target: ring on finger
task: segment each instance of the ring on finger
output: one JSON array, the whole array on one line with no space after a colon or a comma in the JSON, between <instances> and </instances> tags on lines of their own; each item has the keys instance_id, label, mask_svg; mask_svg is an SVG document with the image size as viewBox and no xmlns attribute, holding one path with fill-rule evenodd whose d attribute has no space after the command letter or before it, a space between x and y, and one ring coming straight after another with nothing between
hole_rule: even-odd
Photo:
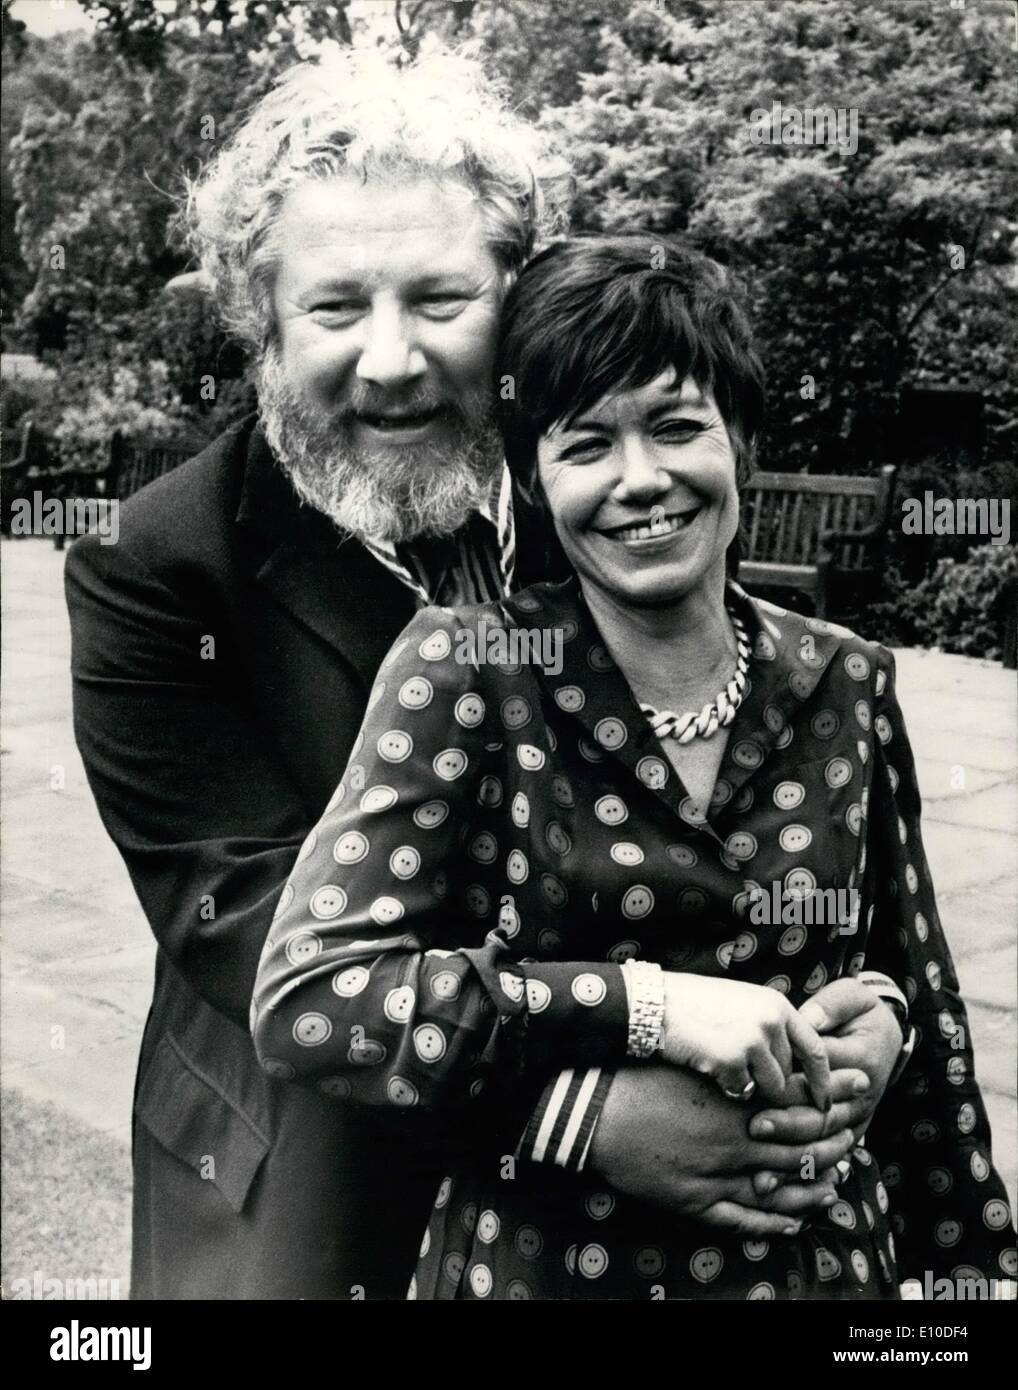
<instances>
[{"instance_id":1,"label":"ring on finger","mask_svg":"<svg viewBox=\"0 0 1018 1390\"><path fill-rule=\"evenodd\" d=\"M744 1102L750 1100L754 1093L756 1088L756 1082L751 1079L740 1091L730 1090L723 1087L723 1094L728 1098L734 1101Z\"/></svg>"}]
</instances>

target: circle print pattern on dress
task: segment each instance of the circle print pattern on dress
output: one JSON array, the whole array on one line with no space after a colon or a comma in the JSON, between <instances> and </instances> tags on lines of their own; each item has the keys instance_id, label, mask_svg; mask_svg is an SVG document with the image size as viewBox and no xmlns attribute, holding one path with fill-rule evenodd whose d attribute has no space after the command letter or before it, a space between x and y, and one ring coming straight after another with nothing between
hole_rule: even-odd
<instances>
[{"instance_id":1,"label":"circle print pattern on dress","mask_svg":"<svg viewBox=\"0 0 1018 1390\"><path fill-rule=\"evenodd\" d=\"M644 884L638 884L629 888L623 896L621 907L623 916L630 920L637 920L645 917L653 910L655 898L652 890Z\"/></svg>"},{"instance_id":2,"label":"circle print pattern on dress","mask_svg":"<svg viewBox=\"0 0 1018 1390\"><path fill-rule=\"evenodd\" d=\"M773 794L773 800L776 807L781 810L791 810L797 808L805 800L805 788L801 783L793 781L782 781L775 788Z\"/></svg>"},{"instance_id":3,"label":"circle print pattern on dress","mask_svg":"<svg viewBox=\"0 0 1018 1390\"><path fill-rule=\"evenodd\" d=\"M442 660L449 655L452 649L451 639L446 631L439 629L422 641L418 649L419 654L424 660L431 661Z\"/></svg>"},{"instance_id":4,"label":"circle print pattern on dress","mask_svg":"<svg viewBox=\"0 0 1018 1390\"><path fill-rule=\"evenodd\" d=\"M852 775L851 763L845 757L835 757L827 763L824 774L826 783L833 789L839 788L851 781Z\"/></svg>"},{"instance_id":5,"label":"circle print pattern on dress","mask_svg":"<svg viewBox=\"0 0 1018 1390\"><path fill-rule=\"evenodd\" d=\"M603 979L598 975L591 973L584 973L577 976L573 981L571 987L571 993L578 1003L589 1006L595 1006L603 1002L607 994L607 987Z\"/></svg>"},{"instance_id":6,"label":"circle print pattern on dress","mask_svg":"<svg viewBox=\"0 0 1018 1390\"><path fill-rule=\"evenodd\" d=\"M552 994L550 988L545 982L529 978L526 982L526 994L528 1010L532 1013L539 1013L544 1011L551 1002Z\"/></svg>"},{"instance_id":7,"label":"circle print pattern on dress","mask_svg":"<svg viewBox=\"0 0 1018 1390\"><path fill-rule=\"evenodd\" d=\"M664 1253L659 1247L651 1246L646 1246L638 1249L633 1256L633 1265L638 1275L644 1278L651 1279L658 1277L664 1270L666 1266L666 1258Z\"/></svg>"},{"instance_id":8,"label":"circle print pattern on dress","mask_svg":"<svg viewBox=\"0 0 1018 1390\"><path fill-rule=\"evenodd\" d=\"M509 882L516 886L526 882L529 874L529 865L526 857L521 850L515 849L509 853L507 861L506 872Z\"/></svg>"},{"instance_id":9,"label":"circle print pattern on dress","mask_svg":"<svg viewBox=\"0 0 1018 1390\"><path fill-rule=\"evenodd\" d=\"M599 821L608 826L616 826L627 820L629 814L628 809L619 796L609 795L600 797L595 803L595 813Z\"/></svg>"},{"instance_id":10,"label":"circle print pattern on dress","mask_svg":"<svg viewBox=\"0 0 1018 1390\"><path fill-rule=\"evenodd\" d=\"M478 789L477 798L478 804L490 809L497 808L503 801L503 789L502 784L498 777L491 775L487 775L482 779Z\"/></svg>"},{"instance_id":11,"label":"circle print pattern on dress","mask_svg":"<svg viewBox=\"0 0 1018 1390\"><path fill-rule=\"evenodd\" d=\"M591 1243L584 1247L576 1259L577 1268L584 1277L590 1279L595 1279L603 1275L609 1264L609 1258L606 1250L599 1244Z\"/></svg>"},{"instance_id":12,"label":"circle print pattern on dress","mask_svg":"<svg viewBox=\"0 0 1018 1390\"><path fill-rule=\"evenodd\" d=\"M295 1041L302 1046L309 1047L320 1045L327 1041L332 1032L332 1022L322 1013L310 1012L302 1015L297 1019L293 1027L293 1036Z\"/></svg>"},{"instance_id":13,"label":"circle print pattern on dress","mask_svg":"<svg viewBox=\"0 0 1018 1390\"><path fill-rule=\"evenodd\" d=\"M373 901L369 910L371 918L380 926L388 926L404 916L404 907L400 900L390 895L381 895Z\"/></svg>"},{"instance_id":14,"label":"circle print pattern on dress","mask_svg":"<svg viewBox=\"0 0 1018 1390\"><path fill-rule=\"evenodd\" d=\"M350 831L345 833L336 840L333 849L333 856L337 863L348 865L358 863L366 857L369 851L370 843L367 837L361 831Z\"/></svg>"},{"instance_id":15,"label":"circle print pattern on dress","mask_svg":"<svg viewBox=\"0 0 1018 1390\"><path fill-rule=\"evenodd\" d=\"M401 880L408 880L414 877L419 870L421 863L421 856L417 849L412 846L404 845L393 851L389 861L390 870L394 876Z\"/></svg>"},{"instance_id":16,"label":"circle print pattern on dress","mask_svg":"<svg viewBox=\"0 0 1018 1390\"><path fill-rule=\"evenodd\" d=\"M413 1041L415 1052L422 1062L432 1064L440 1060L446 1051L447 1045L445 1037L441 1030L436 1026L431 1024L422 1024L413 1030Z\"/></svg>"},{"instance_id":17,"label":"circle print pattern on dress","mask_svg":"<svg viewBox=\"0 0 1018 1390\"><path fill-rule=\"evenodd\" d=\"M340 886L328 884L317 889L311 897L309 905L312 915L319 920L330 920L341 915L347 906L347 894Z\"/></svg>"},{"instance_id":18,"label":"circle print pattern on dress","mask_svg":"<svg viewBox=\"0 0 1018 1390\"><path fill-rule=\"evenodd\" d=\"M383 1013L390 1022L399 1023L406 1023L412 1016L416 1000L414 989L408 985L390 990L386 995L383 1002Z\"/></svg>"},{"instance_id":19,"label":"circle print pattern on dress","mask_svg":"<svg viewBox=\"0 0 1018 1390\"><path fill-rule=\"evenodd\" d=\"M778 706L769 703L763 710L763 718L765 726L774 734L780 733L785 724L784 714Z\"/></svg>"},{"instance_id":20,"label":"circle print pattern on dress","mask_svg":"<svg viewBox=\"0 0 1018 1390\"><path fill-rule=\"evenodd\" d=\"M413 738L403 730L390 730L382 735L377 742L377 752L384 761L394 764L398 764L407 761L413 750Z\"/></svg>"},{"instance_id":21,"label":"circle print pattern on dress","mask_svg":"<svg viewBox=\"0 0 1018 1390\"><path fill-rule=\"evenodd\" d=\"M725 850L734 861L745 862L755 857L758 849L758 843L755 837L748 832L740 831L731 834L725 842Z\"/></svg>"},{"instance_id":22,"label":"circle print pattern on dress","mask_svg":"<svg viewBox=\"0 0 1018 1390\"><path fill-rule=\"evenodd\" d=\"M431 800L416 808L413 814L413 821L421 829L435 829L445 821L449 813L448 803L440 800Z\"/></svg>"},{"instance_id":23,"label":"circle print pattern on dress","mask_svg":"<svg viewBox=\"0 0 1018 1390\"><path fill-rule=\"evenodd\" d=\"M475 728L483 722L485 711L484 701L480 695L473 693L469 693L458 698L454 710L454 717L461 726L467 728Z\"/></svg>"},{"instance_id":24,"label":"circle print pattern on dress","mask_svg":"<svg viewBox=\"0 0 1018 1390\"><path fill-rule=\"evenodd\" d=\"M452 971L445 970L434 975L430 982L430 988L435 997L445 1001L455 1000L459 995L461 986L460 978Z\"/></svg>"},{"instance_id":25,"label":"circle print pattern on dress","mask_svg":"<svg viewBox=\"0 0 1018 1390\"><path fill-rule=\"evenodd\" d=\"M584 707L586 696L581 687L574 685L558 687L554 694L555 703L564 711L570 713L576 713Z\"/></svg>"},{"instance_id":26,"label":"circle print pattern on dress","mask_svg":"<svg viewBox=\"0 0 1018 1390\"><path fill-rule=\"evenodd\" d=\"M368 984L370 977L368 969L362 966L356 965L339 971L332 979L332 990L339 996L345 998L351 998L361 993Z\"/></svg>"},{"instance_id":27,"label":"circle print pattern on dress","mask_svg":"<svg viewBox=\"0 0 1018 1390\"><path fill-rule=\"evenodd\" d=\"M470 858L481 864L489 864L494 863L498 856L498 845L494 835L487 831L482 831L475 835L470 841L467 847L467 852Z\"/></svg>"},{"instance_id":28,"label":"circle print pattern on dress","mask_svg":"<svg viewBox=\"0 0 1018 1390\"><path fill-rule=\"evenodd\" d=\"M690 1259L690 1272L698 1282L706 1284L712 1282L720 1273L724 1263L722 1252L717 1247L705 1247L696 1251Z\"/></svg>"},{"instance_id":29,"label":"circle print pattern on dress","mask_svg":"<svg viewBox=\"0 0 1018 1390\"><path fill-rule=\"evenodd\" d=\"M435 756L432 766L437 776L444 781L453 781L460 777L468 766L468 757L462 750L454 748L447 748Z\"/></svg>"},{"instance_id":30,"label":"circle print pattern on dress","mask_svg":"<svg viewBox=\"0 0 1018 1390\"><path fill-rule=\"evenodd\" d=\"M778 952L783 955L790 955L798 953L805 945L807 934L805 927L801 925L791 925L781 936L778 943Z\"/></svg>"},{"instance_id":31,"label":"circle print pattern on dress","mask_svg":"<svg viewBox=\"0 0 1018 1390\"><path fill-rule=\"evenodd\" d=\"M572 841L570 837L557 821L550 821L546 827L545 834L545 839L552 851L561 857L565 857L569 855L572 849Z\"/></svg>"},{"instance_id":32,"label":"circle print pattern on dress","mask_svg":"<svg viewBox=\"0 0 1018 1390\"><path fill-rule=\"evenodd\" d=\"M500 711L502 723L507 730L513 731L523 727L530 723L532 718L532 712L528 701L521 696L510 696L503 701Z\"/></svg>"},{"instance_id":33,"label":"circle print pattern on dress","mask_svg":"<svg viewBox=\"0 0 1018 1390\"><path fill-rule=\"evenodd\" d=\"M732 758L742 768L753 770L760 766L765 756L758 744L749 740L740 740L732 750Z\"/></svg>"},{"instance_id":34,"label":"circle print pattern on dress","mask_svg":"<svg viewBox=\"0 0 1018 1390\"><path fill-rule=\"evenodd\" d=\"M502 992L513 1002L521 1002L524 997L526 985L523 979L509 971L502 971L499 975L499 982Z\"/></svg>"},{"instance_id":35,"label":"circle print pattern on dress","mask_svg":"<svg viewBox=\"0 0 1018 1390\"><path fill-rule=\"evenodd\" d=\"M409 710L415 710L425 708L431 703L434 693L432 683L423 677L417 676L406 681L401 687L397 697L400 705Z\"/></svg>"},{"instance_id":36,"label":"circle print pattern on dress","mask_svg":"<svg viewBox=\"0 0 1018 1390\"><path fill-rule=\"evenodd\" d=\"M624 746L628 737L628 732L624 723L617 718L611 717L600 720L595 726L594 731L595 739L603 748L614 751Z\"/></svg>"},{"instance_id":37,"label":"circle print pattern on dress","mask_svg":"<svg viewBox=\"0 0 1018 1390\"><path fill-rule=\"evenodd\" d=\"M663 760L655 756L647 756L640 759L636 768L637 776L644 785L653 790L657 790L663 788L669 780L669 768Z\"/></svg>"},{"instance_id":38,"label":"circle print pattern on dress","mask_svg":"<svg viewBox=\"0 0 1018 1390\"><path fill-rule=\"evenodd\" d=\"M292 1080L295 1076L295 1070L292 1064L280 1059L264 1057L261 1064L262 1070L269 1076L282 1080Z\"/></svg>"},{"instance_id":39,"label":"circle print pattern on dress","mask_svg":"<svg viewBox=\"0 0 1018 1390\"><path fill-rule=\"evenodd\" d=\"M320 939L315 933L308 931L302 931L295 934L288 939L285 949L285 953L288 960L292 965L298 966L306 964L319 955L322 949L322 943Z\"/></svg>"},{"instance_id":40,"label":"circle print pattern on dress","mask_svg":"<svg viewBox=\"0 0 1018 1390\"><path fill-rule=\"evenodd\" d=\"M472 884L467 886L463 893L463 904L475 917L482 918L489 914L491 902L490 896L486 889L480 884Z\"/></svg>"},{"instance_id":41,"label":"circle print pattern on dress","mask_svg":"<svg viewBox=\"0 0 1018 1390\"><path fill-rule=\"evenodd\" d=\"M784 826L779 835L779 844L786 853L800 853L812 843L812 832L807 826L800 824Z\"/></svg>"},{"instance_id":42,"label":"circle print pattern on dress","mask_svg":"<svg viewBox=\"0 0 1018 1390\"><path fill-rule=\"evenodd\" d=\"M519 1227L514 1238L514 1247L522 1257L528 1260L535 1260L541 1253L544 1245L543 1238L539 1230L532 1225L524 1224Z\"/></svg>"},{"instance_id":43,"label":"circle print pattern on dress","mask_svg":"<svg viewBox=\"0 0 1018 1390\"><path fill-rule=\"evenodd\" d=\"M386 785L378 785L364 792L360 802L360 807L363 812L369 814L375 814L386 811L398 803L398 795L394 788Z\"/></svg>"}]
</instances>

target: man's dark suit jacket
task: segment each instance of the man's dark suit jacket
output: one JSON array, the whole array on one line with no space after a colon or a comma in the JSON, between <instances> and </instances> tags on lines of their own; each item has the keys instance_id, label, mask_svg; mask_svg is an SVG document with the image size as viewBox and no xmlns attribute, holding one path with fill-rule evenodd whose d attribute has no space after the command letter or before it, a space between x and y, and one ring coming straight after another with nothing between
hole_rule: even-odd
<instances>
[{"instance_id":1,"label":"man's dark suit jacket","mask_svg":"<svg viewBox=\"0 0 1018 1390\"><path fill-rule=\"evenodd\" d=\"M437 1183L443 1138L435 1119L358 1113L311 1089L268 1077L257 1064L247 1025L256 966L279 895L301 844L326 805L345 766L378 665L414 610L412 594L358 544L299 502L251 420L122 505L117 545L84 537L68 553L66 583L72 625L75 734L101 815L124 860L158 943L153 1002L144 1035L135 1096L132 1298L403 1298ZM528 554L532 525L519 527L518 571L522 584L540 577L547 557L541 542Z\"/></svg>"}]
</instances>

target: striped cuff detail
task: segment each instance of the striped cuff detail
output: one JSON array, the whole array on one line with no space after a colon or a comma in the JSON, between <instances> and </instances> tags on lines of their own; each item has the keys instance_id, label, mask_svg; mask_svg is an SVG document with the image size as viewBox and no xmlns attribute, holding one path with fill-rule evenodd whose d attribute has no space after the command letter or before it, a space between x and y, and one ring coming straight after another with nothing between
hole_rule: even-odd
<instances>
[{"instance_id":1,"label":"striped cuff detail","mask_svg":"<svg viewBox=\"0 0 1018 1390\"><path fill-rule=\"evenodd\" d=\"M550 1163L574 1172L581 1172L588 1154L595 1126L614 1074L596 1066L585 1071L563 1070L545 1089L528 1123L517 1150L519 1158L538 1163Z\"/></svg>"}]
</instances>

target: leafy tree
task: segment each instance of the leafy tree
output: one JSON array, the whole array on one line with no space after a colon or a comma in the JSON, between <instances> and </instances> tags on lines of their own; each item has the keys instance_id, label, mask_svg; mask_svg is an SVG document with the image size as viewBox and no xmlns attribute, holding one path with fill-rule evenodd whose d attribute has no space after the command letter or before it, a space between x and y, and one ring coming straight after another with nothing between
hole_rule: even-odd
<instances>
[{"instance_id":1,"label":"leafy tree","mask_svg":"<svg viewBox=\"0 0 1018 1390\"><path fill-rule=\"evenodd\" d=\"M188 263L168 233L183 172L195 173L280 70L328 42L381 44L409 58L431 41L468 42L504 76L520 109L538 116L576 171L575 226L594 230L645 228L684 236L732 265L748 284L768 371L772 402L760 459L769 466L867 470L904 449L894 425L904 386L969 381L985 391L991 459L998 465L1015 457L1018 374L1010 344L1018 293L1014 259L1016 208L1010 7L993 1L957 10L937 0L805 0L768 6L753 0L576 0L568 5L479 0L289 3L285 0L80 1L96 20L92 34L30 42L16 64L4 53L13 87L10 196L25 265L4 278L4 294L22 302L20 322L42 347L72 357L161 358L185 412L220 411L200 394L203 378L236 374L221 337L197 305L166 300L162 287ZM858 115L858 147L753 142L753 115L779 101L786 108L839 107Z\"/></svg>"},{"instance_id":2,"label":"leafy tree","mask_svg":"<svg viewBox=\"0 0 1018 1390\"><path fill-rule=\"evenodd\" d=\"M975 379L995 402L990 438L994 448L1014 447L1003 418L1018 400L1014 361L1001 349L1015 313L1014 243L1017 186L1013 142L1013 75L1003 6L965 10L893 0L862 6L807 0L791 5L640 0L621 6L601 33L600 71L582 78L580 99L545 114L569 151L579 180L578 226L606 231L643 227L684 235L738 269L749 282L771 383L770 425L761 455L769 466L865 469L886 457L898 393L908 380ZM858 150L826 145L752 143L753 114L776 103L788 108L842 108L858 115ZM960 351L957 322L975 315L981 329Z\"/></svg>"}]
</instances>

